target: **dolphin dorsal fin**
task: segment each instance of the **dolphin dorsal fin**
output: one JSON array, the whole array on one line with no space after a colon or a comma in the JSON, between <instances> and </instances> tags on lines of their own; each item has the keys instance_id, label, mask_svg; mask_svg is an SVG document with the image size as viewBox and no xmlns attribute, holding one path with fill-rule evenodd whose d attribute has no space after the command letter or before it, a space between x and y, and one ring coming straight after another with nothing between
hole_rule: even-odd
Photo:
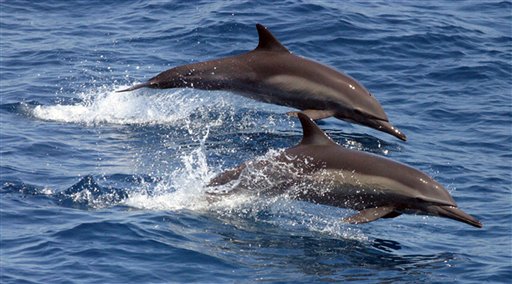
<instances>
[{"instance_id":1,"label":"dolphin dorsal fin","mask_svg":"<svg viewBox=\"0 0 512 284\"><path fill-rule=\"evenodd\" d=\"M258 32L259 38L259 43L257 47L256 46L256 50L265 50L279 52L285 52L290 53L288 49L283 46L266 27L258 23L256 26Z\"/></svg>"},{"instance_id":2,"label":"dolphin dorsal fin","mask_svg":"<svg viewBox=\"0 0 512 284\"><path fill-rule=\"evenodd\" d=\"M301 112L297 114L300 120L303 130L303 136L302 140L300 144L303 145L337 145L330 137L325 134L325 132L320 129L312 119L305 114Z\"/></svg>"}]
</instances>

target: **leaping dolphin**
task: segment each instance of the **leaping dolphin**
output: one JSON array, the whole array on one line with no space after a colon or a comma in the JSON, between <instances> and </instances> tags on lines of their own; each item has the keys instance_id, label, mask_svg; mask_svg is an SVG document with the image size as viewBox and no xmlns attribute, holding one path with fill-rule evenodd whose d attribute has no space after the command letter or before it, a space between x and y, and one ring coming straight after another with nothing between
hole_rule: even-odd
<instances>
[{"instance_id":1,"label":"leaping dolphin","mask_svg":"<svg viewBox=\"0 0 512 284\"><path fill-rule=\"evenodd\" d=\"M118 92L130 91L145 87L158 89L173 88L194 88L206 90L227 90L255 100L299 109L315 120L321 119L333 116L339 119L367 126L390 134L402 140L406 141L406 136L390 123L386 114L379 103L364 86L351 77L319 63L294 55L277 40L268 29L260 24L256 25L259 36L259 45L253 50L243 54L214 60L179 66L163 72L143 83Z\"/></svg>"},{"instance_id":2,"label":"leaping dolphin","mask_svg":"<svg viewBox=\"0 0 512 284\"><path fill-rule=\"evenodd\" d=\"M354 224L370 222L382 218L394 218L404 213L413 214L423 214L450 218L480 228L482 223L458 208L454 200L443 186L422 172L408 166L374 154L348 149L337 144L322 131L309 117L302 113L297 113L303 129L303 137L301 142L270 159L246 162L234 169L226 171L211 180L208 186L216 186L216 189L228 188L228 193L209 193L213 194L228 194L245 193L266 195L287 194L294 199L332 206L348 208L361 212L342 220Z\"/></svg>"}]
</instances>

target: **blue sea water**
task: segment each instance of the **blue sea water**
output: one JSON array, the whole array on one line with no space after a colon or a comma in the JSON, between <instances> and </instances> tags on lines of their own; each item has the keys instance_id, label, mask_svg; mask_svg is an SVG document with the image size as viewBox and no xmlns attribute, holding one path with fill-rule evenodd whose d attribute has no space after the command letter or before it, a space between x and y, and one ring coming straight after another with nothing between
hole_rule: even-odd
<instances>
[{"instance_id":1,"label":"blue sea water","mask_svg":"<svg viewBox=\"0 0 512 284\"><path fill-rule=\"evenodd\" d=\"M274 282L283 283L342 282L380 283L510 283L512 272L512 1L501 1L93 1L0 1L0 283L166 283L175 282L228 283ZM211 177L246 160L263 156L297 144L302 134L297 120L283 114L291 109L249 100L227 92L211 92L188 89L144 90L119 94L113 91L143 81L170 67L249 51L257 45L256 23L264 23L291 52L327 64L360 80L382 104L392 122L410 138L404 143L387 134L333 119L324 120L320 125L339 144L398 160L426 172L447 187L461 209L479 218L485 226L481 229L443 218L408 215L361 225L346 225L339 221L352 211L290 200L284 197L268 198L229 197L210 205L205 199L205 185Z\"/></svg>"}]
</instances>

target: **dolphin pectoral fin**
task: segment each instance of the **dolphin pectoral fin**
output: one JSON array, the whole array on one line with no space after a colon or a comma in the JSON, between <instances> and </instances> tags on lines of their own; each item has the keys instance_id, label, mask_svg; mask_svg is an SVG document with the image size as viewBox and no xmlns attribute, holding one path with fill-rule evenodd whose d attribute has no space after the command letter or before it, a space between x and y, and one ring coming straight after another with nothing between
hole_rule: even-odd
<instances>
[{"instance_id":1,"label":"dolphin pectoral fin","mask_svg":"<svg viewBox=\"0 0 512 284\"><path fill-rule=\"evenodd\" d=\"M309 117L314 120L318 120L330 117L335 115L336 112L333 110L317 110L310 109L306 110L300 111L305 114ZM293 116L297 117L299 112L293 111L291 112L287 112L287 115L292 116Z\"/></svg>"},{"instance_id":2,"label":"dolphin pectoral fin","mask_svg":"<svg viewBox=\"0 0 512 284\"><path fill-rule=\"evenodd\" d=\"M371 222L376 220L380 218L387 217L387 216L394 217L399 216L397 215L395 216L393 215L395 208L390 206L385 206L381 207L377 207L365 209L356 214L352 216L341 219L345 222L352 224L358 224Z\"/></svg>"}]
</instances>

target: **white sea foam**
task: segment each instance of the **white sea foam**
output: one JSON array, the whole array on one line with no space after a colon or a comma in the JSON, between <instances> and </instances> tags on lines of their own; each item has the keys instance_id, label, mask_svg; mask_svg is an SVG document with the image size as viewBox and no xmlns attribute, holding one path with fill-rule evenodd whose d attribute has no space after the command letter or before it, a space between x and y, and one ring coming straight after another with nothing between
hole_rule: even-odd
<instances>
[{"instance_id":1,"label":"white sea foam","mask_svg":"<svg viewBox=\"0 0 512 284\"><path fill-rule=\"evenodd\" d=\"M37 118L43 120L73 123L98 124L99 123L122 124L171 124L191 116L195 112L202 107L224 105L229 104L221 97L214 100L207 96L183 89L162 92L157 94L152 90L140 90L133 92L117 93L113 90L108 90L104 87L99 89L77 94L81 100L79 103L68 105L61 104L36 106L32 111L32 115Z\"/></svg>"},{"instance_id":2,"label":"white sea foam","mask_svg":"<svg viewBox=\"0 0 512 284\"><path fill-rule=\"evenodd\" d=\"M164 175L158 183L143 185L141 190L130 194L130 196L125 202L126 205L140 209L163 210L181 210L183 209L201 211L207 211L217 207L222 208L235 207L246 201L247 197L234 196L213 202L209 199L207 192L210 190L207 185L210 180L216 173L209 167L207 163L205 142L209 134L208 129L203 135L197 148L190 152L181 154L181 161L180 166L166 173L160 173Z\"/></svg>"}]
</instances>

